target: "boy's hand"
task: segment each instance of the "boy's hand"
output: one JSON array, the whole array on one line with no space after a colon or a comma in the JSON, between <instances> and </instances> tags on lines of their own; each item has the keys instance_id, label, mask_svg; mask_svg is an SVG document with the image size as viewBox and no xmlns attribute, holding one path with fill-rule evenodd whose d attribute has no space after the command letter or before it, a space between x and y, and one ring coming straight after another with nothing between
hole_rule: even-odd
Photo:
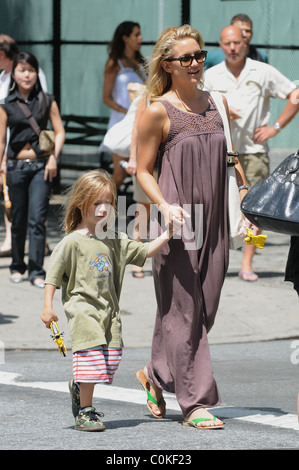
<instances>
[{"instance_id":1,"label":"boy's hand","mask_svg":"<svg viewBox=\"0 0 299 470\"><path fill-rule=\"evenodd\" d=\"M52 321L58 322L57 321L59 320L57 316L53 310L51 309L44 309L42 314L41 316L41 320L45 323L46 327L50 329L50 325Z\"/></svg>"}]
</instances>

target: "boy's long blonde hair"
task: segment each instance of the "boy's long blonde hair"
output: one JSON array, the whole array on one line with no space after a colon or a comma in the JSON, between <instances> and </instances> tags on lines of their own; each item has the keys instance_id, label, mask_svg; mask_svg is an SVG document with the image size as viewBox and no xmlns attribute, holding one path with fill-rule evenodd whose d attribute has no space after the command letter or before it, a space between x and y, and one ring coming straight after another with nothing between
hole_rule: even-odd
<instances>
[{"instance_id":1,"label":"boy's long blonde hair","mask_svg":"<svg viewBox=\"0 0 299 470\"><path fill-rule=\"evenodd\" d=\"M201 49L204 47L204 42L200 33L189 25L184 25L180 27L169 27L164 30L158 39L148 63L148 75L147 88L150 100L161 96L169 90L172 84L171 75L164 70L161 64L164 60L173 57L173 48L180 41L187 38L192 38L197 42ZM203 80L201 84L203 85Z\"/></svg>"},{"instance_id":2,"label":"boy's long blonde hair","mask_svg":"<svg viewBox=\"0 0 299 470\"><path fill-rule=\"evenodd\" d=\"M80 177L74 184L68 194L65 206L64 229L67 234L73 231L78 227L82 220L82 216L85 217L94 201L103 190L107 188L111 189L112 199L112 205L115 210L116 206L116 191L115 186L109 174L103 170L91 170Z\"/></svg>"}]
</instances>

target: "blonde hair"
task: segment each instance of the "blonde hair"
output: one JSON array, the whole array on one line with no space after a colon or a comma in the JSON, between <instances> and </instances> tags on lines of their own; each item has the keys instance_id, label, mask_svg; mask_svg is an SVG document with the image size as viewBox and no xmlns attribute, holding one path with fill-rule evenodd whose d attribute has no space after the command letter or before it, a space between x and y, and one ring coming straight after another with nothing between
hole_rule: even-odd
<instances>
[{"instance_id":1,"label":"blonde hair","mask_svg":"<svg viewBox=\"0 0 299 470\"><path fill-rule=\"evenodd\" d=\"M78 227L82 220L88 213L91 206L99 194L106 189L109 188L112 195L112 207L116 210L116 188L109 174L103 170L91 170L80 177L71 188L67 196L67 201L65 205L64 229L67 234L73 231Z\"/></svg>"},{"instance_id":2,"label":"blonde hair","mask_svg":"<svg viewBox=\"0 0 299 470\"><path fill-rule=\"evenodd\" d=\"M148 63L148 73L147 88L150 99L152 99L161 96L169 90L172 84L171 75L164 70L161 64L164 60L172 57L173 48L182 40L186 38L192 38L197 42L201 49L204 47L204 42L200 33L189 25L184 25L179 27L169 27L164 30L158 39ZM203 86L203 79L201 84Z\"/></svg>"}]
</instances>

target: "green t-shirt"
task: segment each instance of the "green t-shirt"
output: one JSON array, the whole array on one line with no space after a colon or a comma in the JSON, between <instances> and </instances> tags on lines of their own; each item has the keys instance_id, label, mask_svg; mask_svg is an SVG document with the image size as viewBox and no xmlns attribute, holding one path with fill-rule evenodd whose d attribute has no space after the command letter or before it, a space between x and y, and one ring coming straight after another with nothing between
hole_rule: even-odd
<instances>
[{"instance_id":1,"label":"green t-shirt","mask_svg":"<svg viewBox=\"0 0 299 470\"><path fill-rule=\"evenodd\" d=\"M62 300L69 325L73 352L101 345L112 347L123 347L121 328L119 301L126 265L131 264L142 266L145 262L149 243L142 243L131 240L123 233L109 232L109 236L102 240L94 236L87 236L74 231L63 238L55 248L52 253L47 271L46 283L54 285L58 288L62 287Z\"/></svg>"}]
</instances>

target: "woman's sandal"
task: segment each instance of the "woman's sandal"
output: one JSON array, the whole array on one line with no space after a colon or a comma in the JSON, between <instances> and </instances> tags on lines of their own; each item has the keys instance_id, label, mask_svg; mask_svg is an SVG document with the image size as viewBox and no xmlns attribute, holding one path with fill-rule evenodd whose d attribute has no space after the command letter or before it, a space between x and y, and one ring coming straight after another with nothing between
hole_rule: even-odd
<instances>
[{"instance_id":1,"label":"woman's sandal","mask_svg":"<svg viewBox=\"0 0 299 470\"><path fill-rule=\"evenodd\" d=\"M185 421L183 423L184 426L189 426L194 427L198 429L223 429L224 427L224 423L220 424L214 424L211 426L197 426L197 424L201 422L212 421L216 421L217 418L214 416L211 417L213 418L196 418L191 420Z\"/></svg>"},{"instance_id":2,"label":"woman's sandal","mask_svg":"<svg viewBox=\"0 0 299 470\"><path fill-rule=\"evenodd\" d=\"M147 393L147 407L154 417L160 419L165 417L166 411L166 404L164 399L163 394L158 402L149 392L150 388L150 382L146 378L143 370L139 370L136 374L136 376L139 382ZM151 402L158 406L159 409L161 413L161 415L159 415L155 414L153 409L150 406L148 402Z\"/></svg>"},{"instance_id":3,"label":"woman's sandal","mask_svg":"<svg viewBox=\"0 0 299 470\"><path fill-rule=\"evenodd\" d=\"M145 277L145 274L143 270L132 270L132 275L134 278L138 278L140 279Z\"/></svg>"}]
</instances>

